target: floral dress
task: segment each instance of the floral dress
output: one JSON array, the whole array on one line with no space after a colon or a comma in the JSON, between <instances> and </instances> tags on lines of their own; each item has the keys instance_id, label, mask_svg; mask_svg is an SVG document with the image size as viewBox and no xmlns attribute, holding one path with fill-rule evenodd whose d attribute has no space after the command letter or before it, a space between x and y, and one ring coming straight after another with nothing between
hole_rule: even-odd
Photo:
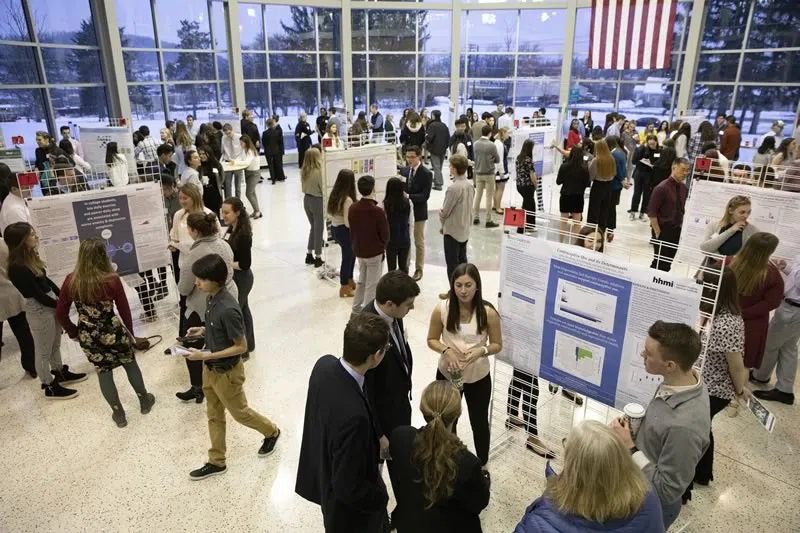
<instances>
[{"instance_id":1,"label":"floral dress","mask_svg":"<svg viewBox=\"0 0 800 533\"><path fill-rule=\"evenodd\" d=\"M75 300L75 305L78 312L78 340L87 357L97 368L98 372L104 372L134 361L134 350L130 337L121 320L115 313L113 300L102 300L95 303L88 304Z\"/></svg>"}]
</instances>

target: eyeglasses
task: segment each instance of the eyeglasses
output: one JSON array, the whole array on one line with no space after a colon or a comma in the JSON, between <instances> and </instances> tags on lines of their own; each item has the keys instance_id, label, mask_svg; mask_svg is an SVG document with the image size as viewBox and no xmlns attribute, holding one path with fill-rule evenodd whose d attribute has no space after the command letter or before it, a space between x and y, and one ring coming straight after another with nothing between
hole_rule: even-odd
<instances>
[{"instance_id":1,"label":"eyeglasses","mask_svg":"<svg viewBox=\"0 0 800 533\"><path fill-rule=\"evenodd\" d=\"M392 346L391 343L392 342L387 342L385 346L383 348L381 352L383 354L384 354L390 350Z\"/></svg>"}]
</instances>

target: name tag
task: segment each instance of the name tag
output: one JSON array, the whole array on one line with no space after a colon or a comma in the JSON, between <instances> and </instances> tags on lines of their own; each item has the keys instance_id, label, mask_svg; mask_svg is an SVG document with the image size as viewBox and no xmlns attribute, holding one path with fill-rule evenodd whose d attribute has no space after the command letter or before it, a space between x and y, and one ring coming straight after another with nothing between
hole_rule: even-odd
<instances>
[{"instance_id":1,"label":"name tag","mask_svg":"<svg viewBox=\"0 0 800 533\"><path fill-rule=\"evenodd\" d=\"M654 152L653 157L658 158L660 158L660 153L655 153Z\"/></svg>"}]
</instances>

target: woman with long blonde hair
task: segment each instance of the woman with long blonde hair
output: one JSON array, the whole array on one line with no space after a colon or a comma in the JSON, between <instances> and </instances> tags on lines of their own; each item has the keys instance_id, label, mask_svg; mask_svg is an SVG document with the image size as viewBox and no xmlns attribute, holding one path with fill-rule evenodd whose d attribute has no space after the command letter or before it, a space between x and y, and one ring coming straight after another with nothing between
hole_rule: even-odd
<instances>
[{"instance_id":1,"label":"woman with long blonde hair","mask_svg":"<svg viewBox=\"0 0 800 533\"><path fill-rule=\"evenodd\" d=\"M751 199L747 196L737 195L730 198L720 221L707 225L703 241L700 245L700 249L706 252L730 256L736 255L751 236L760 231L748 221L752 211Z\"/></svg>"},{"instance_id":2,"label":"woman with long blonde hair","mask_svg":"<svg viewBox=\"0 0 800 533\"><path fill-rule=\"evenodd\" d=\"M191 135L185 123L179 120L176 124L173 160L176 164L176 176L181 176L187 167L185 155L188 152L196 149Z\"/></svg>"},{"instance_id":3,"label":"woman with long blonde hair","mask_svg":"<svg viewBox=\"0 0 800 533\"><path fill-rule=\"evenodd\" d=\"M567 438L562 472L549 478L543 495L533 502L513 533L548 533L552 531L589 532L600 531L621 533L631 531L639 533L664 533L664 527L660 502L658 496L648 483L622 442L611 429L599 422L589 420L575 426Z\"/></svg>"},{"instance_id":4,"label":"woman with long blonde hair","mask_svg":"<svg viewBox=\"0 0 800 533\"><path fill-rule=\"evenodd\" d=\"M305 259L305 264L320 267L324 263L321 257L323 242L324 226L323 194L321 152L316 148L312 147L306 151L301 172L301 187L304 194L304 208L310 227L307 245L307 253Z\"/></svg>"},{"instance_id":5,"label":"woman with long blonde hair","mask_svg":"<svg viewBox=\"0 0 800 533\"><path fill-rule=\"evenodd\" d=\"M779 270L770 260L780 241L775 235L765 232L758 232L751 236L736 256L730 262L730 267L736 275L738 285L739 303L745 326L745 351L744 360L746 368L755 369L760 367L765 352L770 312L779 307L783 300L784 282Z\"/></svg>"},{"instance_id":6,"label":"woman with long blonde hair","mask_svg":"<svg viewBox=\"0 0 800 533\"><path fill-rule=\"evenodd\" d=\"M589 175L592 182L590 194L587 218L587 224L597 224L599 231L604 234L609 224L609 217L613 204L612 197L613 181L616 174L616 163L605 140L601 139L594 143L594 157L589 166Z\"/></svg>"},{"instance_id":7,"label":"woman with long blonde hair","mask_svg":"<svg viewBox=\"0 0 800 533\"><path fill-rule=\"evenodd\" d=\"M390 475L397 505L392 517L392 525L396 527L399 533L442 532L477 533L482 531L479 514L489 503L489 485L481 472L480 460L468 450L455 433L455 424L461 413L461 398L458 389L449 382L440 380L428 385L423 391L419 406L427 424L420 429L410 426L397 427L392 433L390 440L390 453L392 460Z\"/></svg>"},{"instance_id":8,"label":"woman with long blonde hair","mask_svg":"<svg viewBox=\"0 0 800 533\"><path fill-rule=\"evenodd\" d=\"M78 395L78 391L62 387L66 384L79 382L87 379L86 373L70 373L68 366L63 364L60 351L62 330L55 317L56 301L60 290L47 275L45 263L38 254L39 238L34 228L26 222L16 222L7 226L3 232L3 238L9 250L8 257L7 276L17 290L25 299L24 309L34 341L36 373L41 381L41 386L47 400L60 400L73 398Z\"/></svg>"},{"instance_id":9,"label":"woman with long blonde hair","mask_svg":"<svg viewBox=\"0 0 800 533\"><path fill-rule=\"evenodd\" d=\"M155 395L147 392L140 369L135 359L134 346L146 346L146 339L134 340L131 313L120 276L115 273L107 253L104 241L94 238L81 241L75 270L67 276L61 288L56 309L56 317L71 339L77 339L89 361L95 365L101 392L112 409L112 418L118 427L125 427L127 423L125 412L121 404L113 376L113 369L121 366L125 369L128 380L138 397L142 414L149 413L155 401ZM69 315L73 302L78 313L78 325L73 323ZM115 304L119 317L114 311Z\"/></svg>"}]
</instances>

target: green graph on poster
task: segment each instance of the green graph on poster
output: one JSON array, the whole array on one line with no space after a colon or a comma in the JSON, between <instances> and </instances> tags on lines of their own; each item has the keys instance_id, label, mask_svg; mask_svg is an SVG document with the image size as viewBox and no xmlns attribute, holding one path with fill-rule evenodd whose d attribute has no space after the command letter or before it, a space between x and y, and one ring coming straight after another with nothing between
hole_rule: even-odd
<instances>
[{"instance_id":1,"label":"green graph on poster","mask_svg":"<svg viewBox=\"0 0 800 533\"><path fill-rule=\"evenodd\" d=\"M576 347L576 361L578 361L582 359L592 359L593 355L592 351L588 349L580 347Z\"/></svg>"}]
</instances>

